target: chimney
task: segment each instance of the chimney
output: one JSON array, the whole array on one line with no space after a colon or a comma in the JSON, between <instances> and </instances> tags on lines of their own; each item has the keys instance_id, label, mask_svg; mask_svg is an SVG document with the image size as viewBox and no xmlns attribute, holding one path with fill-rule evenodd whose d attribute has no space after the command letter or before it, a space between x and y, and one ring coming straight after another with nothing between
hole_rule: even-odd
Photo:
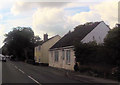
<instances>
[{"instance_id":1,"label":"chimney","mask_svg":"<svg viewBox=\"0 0 120 85\"><path fill-rule=\"evenodd\" d=\"M46 34L48 33L44 34L44 41L48 40L48 34Z\"/></svg>"}]
</instances>

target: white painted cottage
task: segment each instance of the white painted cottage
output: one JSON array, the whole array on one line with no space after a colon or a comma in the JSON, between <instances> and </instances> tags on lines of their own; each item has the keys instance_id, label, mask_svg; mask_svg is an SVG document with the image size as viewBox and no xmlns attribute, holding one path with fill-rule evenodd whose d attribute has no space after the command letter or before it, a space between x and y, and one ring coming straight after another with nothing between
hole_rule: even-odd
<instances>
[{"instance_id":1,"label":"white painted cottage","mask_svg":"<svg viewBox=\"0 0 120 85\"><path fill-rule=\"evenodd\" d=\"M73 32L70 32L68 33L64 36L54 45L50 48L49 53L49 66L54 67L67 69L72 70L74 70L75 60L74 50L74 46L73 46L77 39L78 42L78 40L84 43L87 43L91 41L95 41L99 44L104 42L104 38L105 38L107 34L110 29L103 21L100 22L90 23L84 24L86 25L81 25L77 26Z\"/></svg>"}]
</instances>

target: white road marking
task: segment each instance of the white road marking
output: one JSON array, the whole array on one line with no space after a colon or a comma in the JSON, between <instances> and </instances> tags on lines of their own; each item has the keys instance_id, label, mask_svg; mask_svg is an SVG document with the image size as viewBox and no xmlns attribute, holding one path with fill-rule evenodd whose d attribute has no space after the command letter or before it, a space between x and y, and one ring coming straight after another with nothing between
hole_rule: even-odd
<instances>
[{"instance_id":1,"label":"white road marking","mask_svg":"<svg viewBox=\"0 0 120 85\"><path fill-rule=\"evenodd\" d=\"M19 68L17 66L13 66L17 69Z\"/></svg>"},{"instance_id":2,"label":"white road marking","mask_svg":"<svg viewBox=\"0 0 120 85\"><path fill-rule=\"evenodd\" d=\"M28 76L31 80L32 78L32 80L40 85L41 85L39 82L30 76Z\"/></svg>"},{"instance_id":3,"label":"white road marking","mask_svg":"<svg viewBox=\"0 0 120 85\"><path fill-rule=\"evenodd\" d=\"M24 74L25 72L20 69L17 69Z\"/></svg>"},{"instance_id":4,"label":"white road marking","mask_svg":"<svg viewBox=\"0 0 120 85\"><path fill-rule=\"evenodd\" d=\"M20 69L16 66L14 66L14 67L24 74L26 73Z\"/></svg>"},{"instance_id":5,"label":"white road marking","mask_svg":"<svg viewBox=\"0 0 120 85\"><path fill-rule=\"evenodd\" d=\"M41 84L36 80L30 76L26 75L35 82L40 85L43 85ZM20 69L16 66L14 64L14 67L24 74L26 73Z\"/></svg>"}]
</instances>

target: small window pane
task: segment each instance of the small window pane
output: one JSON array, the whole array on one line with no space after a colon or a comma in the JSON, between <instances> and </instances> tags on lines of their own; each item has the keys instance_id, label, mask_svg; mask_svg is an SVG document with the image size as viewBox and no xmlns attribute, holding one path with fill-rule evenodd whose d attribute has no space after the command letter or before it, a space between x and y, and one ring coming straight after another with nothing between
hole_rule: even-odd
<instances>
[{"instance_id":1,"label":"small window pane","mask_svg":"<svg viewBox=\"0 0 120 85\"><path fill-rule=\"evenodd\" d=\"M67 50L66 53L66 64L69 64L70 62L70 50Z\"/></svg>"}]
</instances>

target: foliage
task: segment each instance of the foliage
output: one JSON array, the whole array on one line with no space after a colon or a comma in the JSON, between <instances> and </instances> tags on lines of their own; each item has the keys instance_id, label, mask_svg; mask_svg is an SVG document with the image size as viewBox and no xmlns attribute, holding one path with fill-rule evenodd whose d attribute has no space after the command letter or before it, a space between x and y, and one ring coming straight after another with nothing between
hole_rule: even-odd
<instances>
[{"instance_id":1,"label":"foliage","mask_svg":"<svg viewBox=\"0 0 120 85\"><path fill-rule=\"evenodd\" d=\"M74 28L74 30L79 30L81 28L85 28L83 27L91 24L93 24L93 22L88 22L82 25L80 25Z\"/></svg>"},{"instance_id":2,"label":"foliage","mask_svg":"<svg viewBox=\"0 0 120 85\"><path fill-rule=\"evenodd\" d=\"M120 43L119 45L120 39L120 27L116 27L110 31L109 32L107 36L104 41L106 42L104 43L106 47L107 46L109 48L111 48L115 50L120 50Z\"/></svg>"},{"instance_id":3,"label":"foliage","mask_svg":"<svg viewBox=\"0 0 120 85\"><path fill-rule=\"evenodd\" d=\"M7 34L5 34L5 38L6 37L4 41L4 43L9 53L9 55L13 55L16 59L20 60L24 60L30 58L34 59L33 58L34 54L33 55L34 51L34 47L40 43L40 38L38 36L34 36L34 33L30 27L15 27L17 28L12 28L14 29ZM33 54L30 54L31 52ZM30 55L28 56L29 53Z\"/></svg>"},{"instance_id":4,"label":"foliage","mask_svg":"<svg viewBox=\"0 0 120 85\"><path fill-rule=\"evenodd\" d=\"M110 50L112 50L112 54L110 56L113 60L116 65L120 65L120 27L116 27L110 31L109 32L106 38L105 39L105 44L104 42L105 47L109 49Z\"/></svg>"},{"instance_id":5,"label":"foliage","mask_svg":"<svg viewBox=\"0 0 120 85\"><path fill-rule=\"evenodd\" d=\"M75 52L76 60L78 62L80 62L80 64L89 64L91 62L95 62L93 59L94 55L94 51L95 53L96 51L97 44L95 42L83 43L79 42L81 43L79 43L75 45L75 50L74 48Z\"/></svg>"}]
</instances>

